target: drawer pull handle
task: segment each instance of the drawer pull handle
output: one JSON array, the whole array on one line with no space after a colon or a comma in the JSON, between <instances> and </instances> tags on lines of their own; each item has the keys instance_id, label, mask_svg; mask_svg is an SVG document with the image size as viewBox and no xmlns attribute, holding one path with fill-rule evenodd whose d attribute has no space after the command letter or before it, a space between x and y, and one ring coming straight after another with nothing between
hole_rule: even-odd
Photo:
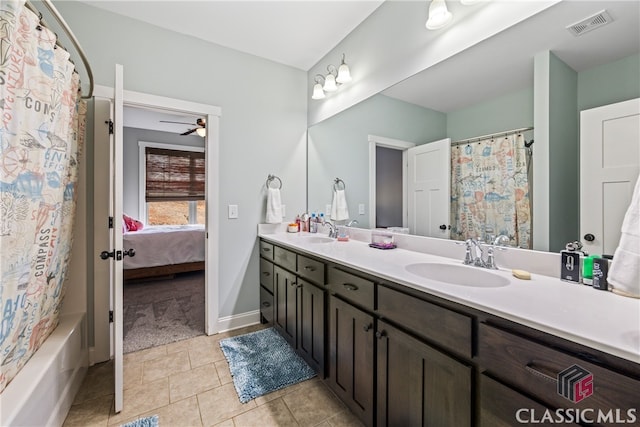
<instances>
[{"instance_id":1,"label":"drawer pull handle","mask_svg":"<svg viewBox=\"0 0 640 427\"><path fill-rule=\"evenodd\" d=\"M316 268L312 266L305 266L304 269L308 271L312 272L316 270Z\"/></svg>"},{"instance_id":2,"label":"drawer pull handle","mask_svg":"<svg viewBox=\"0 0 640 427\"><path fill-rule=\"evenodd\" d=\"M366 332L370 330L371 329L373 325L370 323L368 324L367 324L363 326L363 330Z\"/></svg>"},{"instance_id":3,"label":"drawer pull handle","mask_svg":"<svg viewBox=\"0 0 640 427\"><path fill-rule=\"evenodd\" d=\"M270 277L270 272L264 271L266 272L261 273L264 275L268 277L269 275Z\"/></svg>"},{"instance_id":4,"label":"drawer pull handle","mask_svg":"<svg viewBox=\"0 0 640 427\"><path fill-rule=\"evenodd\" d=\"M296 282L290 282L292 283L289 285L294 286L296 285Z\"/></svg>"},{"instance_id":5,"label":"drawer pull handle","mask_svg":"<svg viewBox=\"0 0 640 427\"><path fill-rule=\"evenodd\" d=\"M351 291L355 291L359 288L357 286L349 283L344 283L343 286L346 290Z\"/></svg>"},{"instance_id":6,"label":"drawer pull handle","mask_svg":"<svg viewBox=\"0 0 640 427\"><path fill-rule=\"evenodd\" d=\"M379 339L381 339L387 335L386 331L382 330L383 331L377 331L375 334L375 336Z\"/></svg>"},{"instance_id":7,"label":"drawer pull handle","mask_svg":"<svg viewBox=\"0 0 640 427\"><path fill-rule=\"evenodd\" d=\"M272 305L268 302L266 301L262 303L262 306L266 307L270 307Z\"/></svg>"},{"instance_id":8,"label":"drawer pull handle","mask_svg":"<svg viewBox=\"0 0 640 427\"><path fill-rule=\"evenodd\" d=\"M261 249L265 252L270 252L271 250L271 248L270 248L265 247Z\"/></svg>"},{"instance_id":9,"label":"drawer pull handle","mask_svg":"<svg viewBox=\"0 0 640 427\"><path fill-rule=\"evenodd\" d=\"M557 377L550 375L535 367L536 366L532 363L528 363L525 367L525 368L528 372L545 380L552 382L557 382Z\"/></svg>"}]
</instances>

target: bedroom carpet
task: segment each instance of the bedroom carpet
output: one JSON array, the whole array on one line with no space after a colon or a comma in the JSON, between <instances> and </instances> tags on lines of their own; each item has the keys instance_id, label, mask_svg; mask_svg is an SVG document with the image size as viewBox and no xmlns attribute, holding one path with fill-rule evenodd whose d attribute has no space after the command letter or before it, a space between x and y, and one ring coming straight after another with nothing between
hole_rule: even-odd
<instances>
[{"instance_id":1,"label":"bedroom carpet","mask_svg":"<svg viewBox=\"0 0 640 427\"><path fill-rule=\"evenodd\" d=\"M128 353L194 337L200 335L204 335L204 271L177 274L174 279L157 279L141 282L126 282L124 286L123 299L123 317L124 353Z\"/></svg>"}]
</instances>

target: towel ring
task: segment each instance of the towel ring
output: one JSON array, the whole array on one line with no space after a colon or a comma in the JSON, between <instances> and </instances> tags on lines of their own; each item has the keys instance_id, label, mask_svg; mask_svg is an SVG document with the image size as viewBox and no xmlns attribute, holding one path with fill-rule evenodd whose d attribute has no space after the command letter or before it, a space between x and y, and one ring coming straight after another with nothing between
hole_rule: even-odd
<instances>
[{"instance_id":1,"label":"towel ring","mask_svg":"<svg viewBox=\"0 0 640 427\"><path fill-rule=\"evenodd\" d=\"M344 181L339 178L335 178L333 187L335 191L340 190L345 190L346 188ZM342 188L339 187L341 186Z\"/></svg>"},{"instance_id":2,"label":"towel ring","mask_svg":"<svg viewBox=\"0 0 640 427\"><path fill-rule=\"evenodd\" d=\"M266 183L267 188L274 188L281 189L282 187L282 182L280 178L274 175L269 174ZM271 184L277 180L277 187L271 187Z\"/></svg>"}]
</instances>

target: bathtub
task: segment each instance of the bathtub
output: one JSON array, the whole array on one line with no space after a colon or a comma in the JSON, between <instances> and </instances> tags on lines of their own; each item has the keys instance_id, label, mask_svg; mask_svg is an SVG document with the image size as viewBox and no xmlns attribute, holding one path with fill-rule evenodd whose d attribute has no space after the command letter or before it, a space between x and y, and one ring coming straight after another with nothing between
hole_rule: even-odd
<instances>
[{"instance_id":1,"label":"bathtub","mask_svg":"<svg viewBox=\"0 0 640 427\"><path fill-rule=\"evenodd\" d=\"M0 395L0 426L61 426L64 421L88 368L88 357L86 313L72 314L61 315L58 327L51 334L23 368L14 378Z\"/></svg>"}]
</instances>

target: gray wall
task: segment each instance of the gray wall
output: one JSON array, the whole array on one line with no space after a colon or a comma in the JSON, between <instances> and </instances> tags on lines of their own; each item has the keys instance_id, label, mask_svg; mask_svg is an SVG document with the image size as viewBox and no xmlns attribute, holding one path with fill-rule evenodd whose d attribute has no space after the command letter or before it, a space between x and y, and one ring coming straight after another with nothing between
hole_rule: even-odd
<instances>
[{"instance_id":1,"label":"gray wall","mask_svg":"<svg viewBox=\"0 0 640 427\"><path fill-rule=\"evenodd\" d=\"M123 155L124 159L123 170L124 189L123 194L123 209L125 213L136 218L143 218L143 212L139 212L139 187L145 183L139 181L139 141L160 143L194 147L204 147L204 138L192 135L184 136L174 133L154 131L142 129L125 127L123 134Z\"/></svg>"},{"instance_id":2,"label":"gray wall","mask_svg":"<svg viewBox=\"0 0 640 427\"><path fill-rule=\"evenodd\" d=\"M402 160L403 156L403 151L379 146L376 149L376 227L384 228L394 226L399 227L403 226L402 210L403 200L403 164Z\"/></svg>"},{"instance_id":3,"label":"gray wall","mask_svg":"<svg viewBox=\"0 0 640 427\"><path fill-rule=\"evenodd\" d=\"M278 175L284 183L282 198L289 214L303 211L305 207L306 133L306 72L296 69L101 10L79 2L56 2L57 7L80 41L91 63L97 84L113 87L114 64L124 64L125 89L218 106L223 110L220 125L220 209L218 213L220 236L219 304L221 317L259 310L259 297L256 289L259 272L256 238L256 224L264 221L265 203L264 183L269 172ZM227 204L238 204L240 218L232 220L227 219ZM93 315L90 297L89 317Z\"/></svg>"},{"instance_id":4,"label":"gray wall","mask_svg":"<svg viewBox=\"0 0 640 427\"><path fill-rule=\"evenodd\" d=\"M310 211L324 211L326 204L331 204L333 180L337 177L343 180L346 186L346 196L351 219L357 219L361 228L369 228L369 147L368 136L373 135L403 140L419 144L444 138L446 134L446 119L445 114L414 105L381 95L376 95L314 126L309 129L309 157L308 168L309 198L308 207ZM358 204L365 204L365 215L358 215Z\"/></svg>"},{"instance_id":5,"label":"gray wall","mask_svg":"<svg viewBox=\"0 0 640 427\"><path fill-rule=\"evenodd\" d=\"M583 71L578 74L578 95L577 106L579 111L597 107L640 97L640 55L636 54L610 63L605 64Z\"/></svg>"}]
</instances>

